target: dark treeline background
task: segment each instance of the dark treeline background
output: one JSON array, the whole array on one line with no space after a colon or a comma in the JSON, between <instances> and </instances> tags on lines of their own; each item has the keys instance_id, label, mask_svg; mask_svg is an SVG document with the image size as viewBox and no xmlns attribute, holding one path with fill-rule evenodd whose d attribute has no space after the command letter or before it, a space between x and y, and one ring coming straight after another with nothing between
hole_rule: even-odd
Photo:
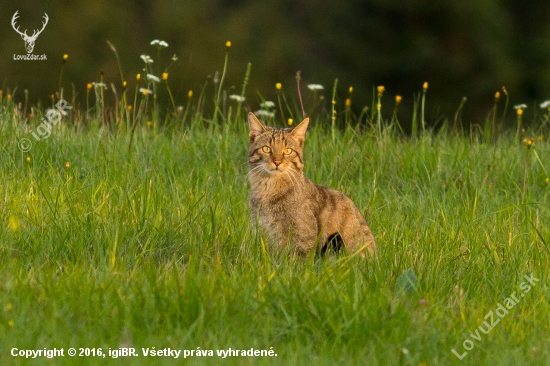
<instances>
[{"instance_id":1,"label":"dark treeline background","mask_svg":"<svg viewBox=\"0 0 550 366\"><path fill-rule=\"evenodd\" d=\"M104 70L106 83L120 86L121 79L114 54L107 44L107 39L117 48L125 79L133 89L136 75L144 68L140 54L150 54L161 73L170 64L172 55L176 54L179 60L170 66L170 83L176 95L177 104L184 104L189 88L198 92L208 76L222 69L227 39L232 41L226 87L235 86L234 92L239 94L248 61L253 65L247 94L247 103L254 111L260 101L257 91L268 99L275 100L275 82L281 82L288 95L295 95L295 72L301 70L304 84L319 83L325 86L324 94L329 100L334 79L338 77L340 99L346 98L348 86L354 86L354 105L358 110L364 105L371 105L374 87L381 84L386 87L384 108L392 108L395 94L403 95L402 113L411 114L413 94L421 91L423 82L429 81L427 112L431 124L442 117L452 118L463 96L468 98L463 114L466 123L479 123L493 107L494 93L506 85L512 103L527 103L526 115L538 109L537 103L550 98L550 2L541 0L521 2L510 0L350 0L332 1L310 0L194 0L46 1L32 0L23 2L3 0L0 16L0 74L4 90L16 91L13 98L21 101L27 88L31 103L44 102L58 89L63 53L69 55L64 71L62 84L67 95L74 86L82 104L88 82L99 81L100 70ZM49 23L37 40L33 54L47 54L48 61L14 61L14 54L26 54L22 39L11 27L11 18L17 9L20 15L18 22L21 30L40 28L44 11L49 15ZM158 60L156 49L149 44L152 39L164 40L170 44Z\"/></svg>"}]
</instances>

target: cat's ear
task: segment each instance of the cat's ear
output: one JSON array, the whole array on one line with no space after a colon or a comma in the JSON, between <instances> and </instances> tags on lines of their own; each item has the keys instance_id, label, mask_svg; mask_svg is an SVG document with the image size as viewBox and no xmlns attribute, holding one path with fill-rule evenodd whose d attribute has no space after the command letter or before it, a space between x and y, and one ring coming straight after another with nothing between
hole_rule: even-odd
<instances>
[{"instance_id":1,"label":"cat's ear","mask_svg":"<svg viewBox=\"0 0 550 366\"><path fill-rule=\"evenodd\" d=\"M302 142L305 140L305 136L306 132L309 122L309 118L305 118L304 120L293 129L292 128L291 135L292 135Z\"/></svg>"},{"instance_id":2,"label":"cat's ear","mask_svg":"<svg viewBox=\"0 0 550 366\"><path fill-rule=\"evenodd\" d=\"M249 133L249 137L251 142L258 136L267 130L267 129L257 118L254 114L255 113L250 112L248 115Z\"/></svg>"}]
</instances>

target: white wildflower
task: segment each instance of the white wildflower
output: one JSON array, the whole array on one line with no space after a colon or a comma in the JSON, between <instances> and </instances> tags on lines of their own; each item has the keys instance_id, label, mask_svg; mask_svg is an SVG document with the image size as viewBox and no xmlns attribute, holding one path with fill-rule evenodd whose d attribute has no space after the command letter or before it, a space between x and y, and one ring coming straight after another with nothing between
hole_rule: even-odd
<instances>
[{"instance_id":1,"label":"white wildflower","mask_svg":"<svg viewBox=\"0 0 550 366\"><path fill-rule=\"evenodd\" d=\"M307 87L311 90L313 91L320 90L324 90L324 86L319 84L309 84Z\"/></svg>"},{"instance_id":2,"label":"white wildflower","mask_svg":"<svg viewBox=\"0 0 550 366\"><path fill-rule=\"evenodd\" d=\"M263 108L271 108L275 107L275 103L271 101L265 101L259 105Z\"/></svg>"},{"instance_id":3,"label":"white wildflower","mask_svg":"<svg viewBox=\"0 0 550 366\"><path fill-rule=\"evenodd\" d=\"M175 53L172 57L173 62L174 61L177 61L178 59L177 55Z\"/></svg>"},{"instance_id":4,"label":"white wildflower","mask_svg":"<svg viewBox=\"0 0 550 366\"><path fill-rule=\"evenodd\" d=\"M154 39L156 40L151 41L150 45L156 46L159 47L168 47L168 43L162 40Z\"/></svg>"},{"instance_id":5,"label":"white wildflower","mask_svg":"<svg viewBox=\"0 0 550 366\"><path fill-rule=\"evenodd\" d=\"M153 94L153 92L149 89L144 88L140 88L139 91L140 93L145 94Z\"/></svg>"},{"instance_id":6,"label":"white wildflower","mask_svg":"<svg viewBox=\"0 0 550 366\"><path fill-rule=\"evenodd\" d=\"M154 82L160 82L160 81L159 77L156 76L151 74L148 74L146 75L147 79L148 79Z\"/></svg>"},{"instance_id":7,"label":"white wildflower","mask_svg":"<svg viewBox=\"0 0 550 366\"><path fill-rule=\"evenodd\" d=\"M550 100L548 100L544 101L544 102L540 104L540 108L544 109L548 109L546 108L550 107Z\"/></svg>"},{"instance_id":8,"label":"white wildflower","mask_svg":"<svg viewBox=\"0 0 550 366\"><path fill-rule=\"evenodd\" d=\"M236 100L238 102L243 102L247 99L245 97L240 95L232 94L233 95L229 95L229 99Z\"/></svg>"},{"instance_id":9,"label":"white wildflower","mask_svg":"<svg viewBox=\"0 0 550 366\"><path fill-rule=\"evenodd\" d=\"M153 59L148 55L144 54L139 57L147 64L153 63Z\"/></svg>"},{"instance_id":10,"label":"white wildflower","mask_svg":"<svg viewBox=\"0 0 550 366\"><path fill-rule=\"evenodd\" d=\"M256 115L262 117L273 118L275 116L274 112L272 112L265 110L259 110L253 113Z\"/></svg>"},{"instance_id":11,"label":"white wildflower","mask_svg":"<svg viewBox=\"0 0 550 366\"><path fill-rule=\"evenodd\" d=\"M517 109L522 109L522 110L528 107L527 106L526 104L517 104L519 105L516 105L515 104L514 109L519 110Z\"/></svg>"}]
</instances>

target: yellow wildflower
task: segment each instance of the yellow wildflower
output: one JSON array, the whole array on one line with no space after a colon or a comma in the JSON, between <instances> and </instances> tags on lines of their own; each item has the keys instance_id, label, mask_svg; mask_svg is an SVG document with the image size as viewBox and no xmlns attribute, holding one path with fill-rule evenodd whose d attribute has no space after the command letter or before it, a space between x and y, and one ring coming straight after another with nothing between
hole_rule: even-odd
<instances>
[{"instance_id":1,"label":"yellow wildflower","mask_svg":"<svg viewBox=\"0 0 550 366\"><path fill-rule=\"evenodd\" d=\"M232 42L228 40L225 45L227 49L230 49L232 45L231 43Z\"/></svg>"},{"instance_id":2,"label":"yellow wildflower","mask_svg":"<svg viewBox=\"0 0 550 366\"><path fill-rule=\"evenodd\" d=\"M522 141L525 146L526 144L527 148L530 148L535 145L535 138L529 138L525 137Z\"/></svg>"},{"instance_id":3,"label":"yellow wildflower","mask_svg":"<svg viewBox=\"0 0 550 366\"><path fill-rule=\"evenodd\" d=\"M163 72L165 73L162 73L162 80L166 81L168 79L168 75L169 75L167 72Z\"/></svg>"},{"instance_id":4,"label":"yellow wildflower","mask_svg":"<svg viewBox=\"0 0 550 366\"><path fill-rule=\"evenodd\" d=\"M280 83L276 83L276 88L277 90L281 90L282 88L282 84Z\"/></svg>"}]
</instances>

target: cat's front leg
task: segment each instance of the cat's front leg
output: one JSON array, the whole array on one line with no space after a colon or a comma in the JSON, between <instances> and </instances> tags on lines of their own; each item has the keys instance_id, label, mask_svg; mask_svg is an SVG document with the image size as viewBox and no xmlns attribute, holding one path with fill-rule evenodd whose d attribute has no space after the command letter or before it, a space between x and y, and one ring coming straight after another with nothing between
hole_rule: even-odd
<instances>
[{"instance_id":1,"label":"cat's front leg","mask_svg":"<svg viewBox=\"0 0 550 366\"><path fill-rule=\"evenodd\" d=\"M295 224L291 233L291 242L292 242L294 251L301 256L307 257L314 252L320 239L320 234L318 231L318 226L314 216L309 217L301 217Z\"/></svg>"}]
</instances>

